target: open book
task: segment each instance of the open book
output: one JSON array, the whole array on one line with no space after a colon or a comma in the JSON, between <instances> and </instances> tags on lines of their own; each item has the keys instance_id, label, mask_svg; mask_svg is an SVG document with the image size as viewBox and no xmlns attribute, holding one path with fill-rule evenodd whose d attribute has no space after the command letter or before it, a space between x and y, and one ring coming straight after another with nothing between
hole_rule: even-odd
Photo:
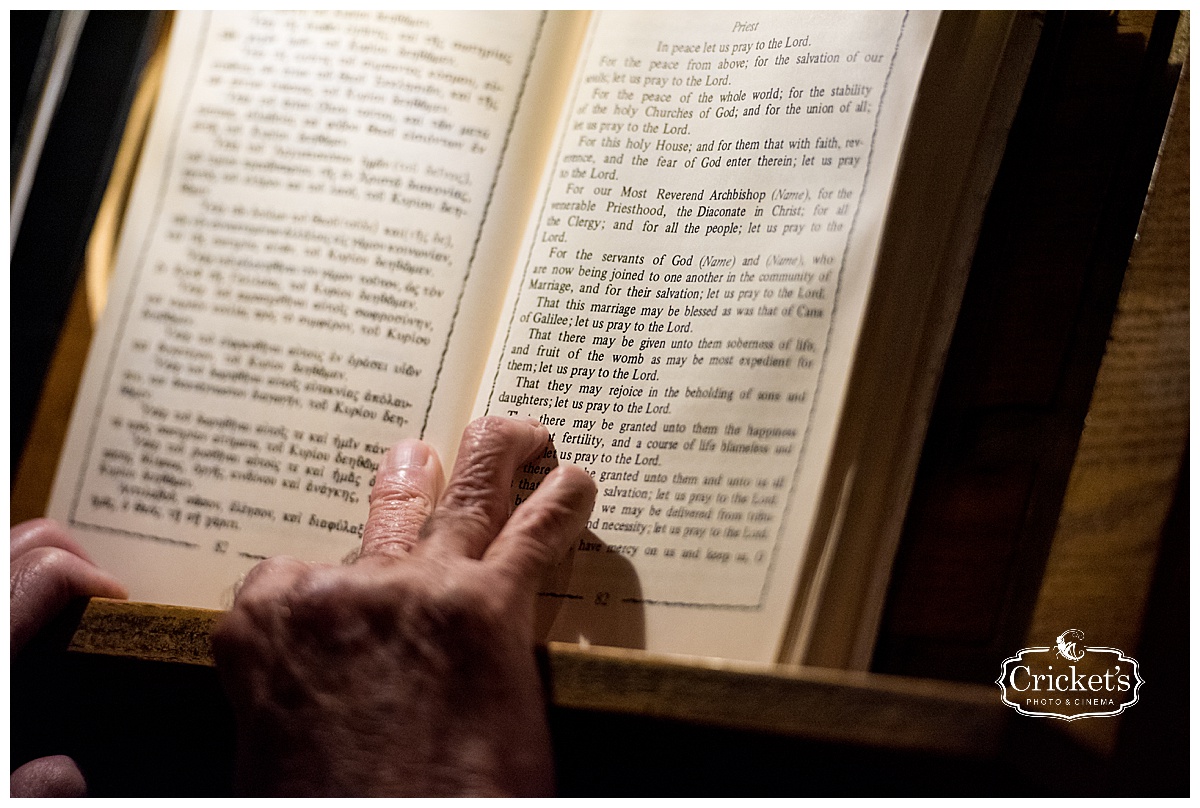
<instances>
[{"instance_id":1,"label":"open book","mask_svg":"<svg viewBox=\"0 0 1200 808\"><path fill-rule=\"evenodd\" d=\"M554 449L526 465L513 490L517 504L555 461L576 463L593 474L600 492L588 530L541 599L557 615L550 638L751 660L804 659L815 635L859 645L874 631L903 504L971 247L1021 76L1011 57L1011 15L908 13L427 13L423 12L181 13L175 20L163 83L123 230L115 274L61 460L50 511L143 601L224 607L240 574L273 553L337 562L359 545L375 463L395 440L418 435L437 446L448 469L463 425L481 413L535 416L550 428Z\"/></svg>"}]
</instances>

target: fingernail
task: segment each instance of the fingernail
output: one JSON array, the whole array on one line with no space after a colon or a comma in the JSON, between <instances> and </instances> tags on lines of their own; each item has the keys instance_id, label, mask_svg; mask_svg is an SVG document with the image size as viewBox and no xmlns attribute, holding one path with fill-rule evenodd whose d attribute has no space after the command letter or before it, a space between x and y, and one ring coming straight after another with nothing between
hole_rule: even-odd
<instances>
[{"instance_id":1,"label":"fingernail","mask_svg":"<svg viewBox=\"0 0 1200 808\"><path fill-rule=\"evenodd\" d=\"M543 427L543 425L538 418L530 416L524 416L519 419L536 427Z\"/></svg>"},{"instance_id":2,"label":"fingernail","mask_svg":"<svg viewBox=\"0 0 1200 808\"><path fill-rule=\"evenodd\" d=\"M386 454L379 471L384 474L402 474L424 467L430 458L430 451L428 446L422 441L414 439L407 439L397 444Z\"/></svg>"}]
</instances>

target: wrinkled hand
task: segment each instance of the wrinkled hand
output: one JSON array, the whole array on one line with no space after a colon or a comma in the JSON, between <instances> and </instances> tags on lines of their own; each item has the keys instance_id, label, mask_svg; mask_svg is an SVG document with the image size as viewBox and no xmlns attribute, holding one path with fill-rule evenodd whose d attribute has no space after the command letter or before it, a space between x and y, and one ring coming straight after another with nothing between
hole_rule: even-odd
<instances>
[{"instance_id":1,"label":"wrinkled hand","mask_svg":"<svg viewBox=\"0 0 1200 808\"><path fill-rule=\"evenodd\" d=\"M125 588L110 575L94 565L80 546L56 523L46 519L37 519L14 526L10 532L10 652L15 657L37 633L71 601L77 598L95 596L115 598L128 597ZM51 756L32 761L15 770L10 777L10 795L15 796L82 796L87 792L82 775L72 760L64 756Z\"/></svg>"},{"instance_id":2,"label":"wrinkled hand","mask_svg":"<svg viewBox=\"0 0 1200 808\"><path fill-rule=\"evenodd\" d=\"M452 478L439 502L442 474L438 458L419 440L402 441L387 454L378 471L359 558L350 566L312 565L288 558L269 559L251 571L214 637L214 651L238 718L240 789L253 793L327 795L537 795L553 791L553 771L543 697L534 659L534 600L538 582L585 527L596 491L588 474L573 465L556 468L529 499L509 516L510 488L516 469L544 449L549 433L537 423L490 417L472 423L466 430Z\"/></svg>"}]
</instances>

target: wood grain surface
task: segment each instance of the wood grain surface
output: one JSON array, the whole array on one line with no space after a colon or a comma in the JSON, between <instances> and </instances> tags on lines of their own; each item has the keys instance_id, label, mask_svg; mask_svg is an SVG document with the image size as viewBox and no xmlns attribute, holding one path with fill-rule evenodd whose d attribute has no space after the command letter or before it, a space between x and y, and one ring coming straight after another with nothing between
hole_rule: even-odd
<instances>
[{"instance_id":1,"label":"wood grain surface","mask_svg":"<svg viewBox=\"0 0 1200 808\"><path fill-rule=\"evenodd\" d=\"M554 706L648 716L846 744L958 756L983 757L996 755L1012 713L1001 703L994 688L825 669L736 663L713 659L663 656L612 648L585 649L553 642L547 651L547 690ZM205 666L213 665L209 637L222 612L151 604L94 599L89 602L67 647L68 652Z\"/></svg>"}]
</instances>

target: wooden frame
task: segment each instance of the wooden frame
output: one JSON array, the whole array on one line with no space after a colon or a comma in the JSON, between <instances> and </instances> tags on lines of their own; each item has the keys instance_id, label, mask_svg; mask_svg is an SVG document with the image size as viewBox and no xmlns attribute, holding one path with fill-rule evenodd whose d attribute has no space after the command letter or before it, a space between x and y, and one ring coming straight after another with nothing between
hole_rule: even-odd
<instances>
[{"instance_id":1,"label":"wooden frame","mask_svg":"<svg viewBox=\"0 0 1200 808\"><path fill-rule=\"evenodd\" d=\"M989 687L827 669L741 663L714 659L666 656L613 648L584 649L552 642L547 650L546 684L552 704L561 707L642 715L847 744L958 756L989 756L997 754L1010 714ZM213 666L209 636L222 613L218 611L100 599L91 600L66 648L71 652L194 665Z\"/></svg>"}]
</instances>

